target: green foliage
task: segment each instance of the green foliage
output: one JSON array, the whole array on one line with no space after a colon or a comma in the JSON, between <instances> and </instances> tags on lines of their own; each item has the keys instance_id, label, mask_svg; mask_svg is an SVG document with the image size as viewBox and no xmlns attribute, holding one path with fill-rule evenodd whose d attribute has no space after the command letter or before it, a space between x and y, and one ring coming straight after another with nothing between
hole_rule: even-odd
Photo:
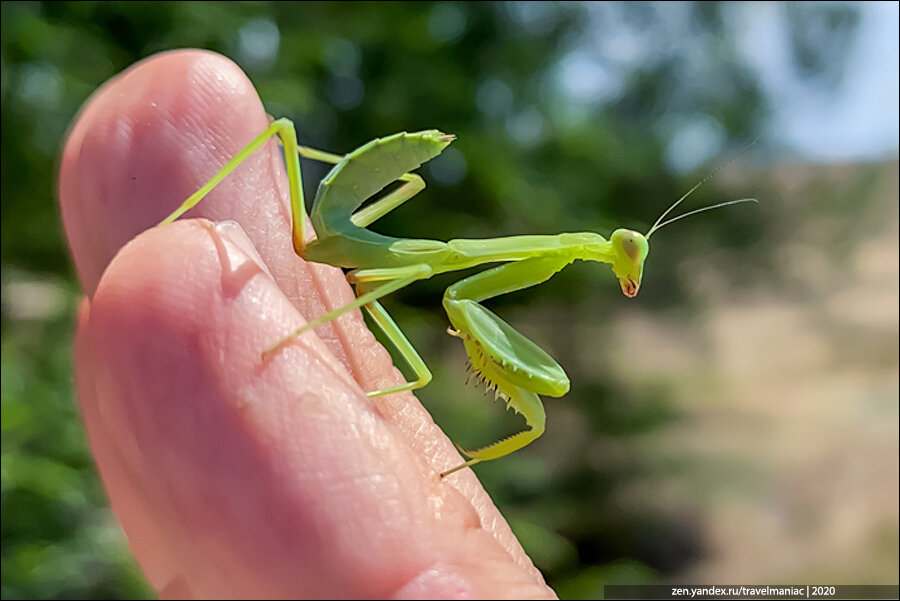
<instances>
[{"instance_id":1,"label":"green foliage","mask_svg":"<svg viewBox=\"0 0 900 601\"><path fill-rule=\"evenodd\" d=\"M3 454L2 477L2 597L112 598L147 595L108 514L75 407L71 383L71 340L76 288L54 202L57 159L67 125L95 87L136 61L158 51L187 46L214 49L236 60L254 81L270 114L294 118L304 144L340 152L394 131L438 128L459 135L454 147L423 170L430 187L425 194L376 224L379 230L400 236L446 238L588 230L606 234L618 225L642 230L695 179L673 175L664 161L668 145L684 123L714 122L720 150L752 138L767 114L759 84L737 55L725 6L715 3L681 4L689 28L671 27L671 15L647 4L436 3L3 2L2 7L2 211L3 327L2 336ZM651 582L696 557L699 544L683 516L648 515L614 503L612 493L631 479L652 475L652 464L627 454L629 437L649 435L675 417L664 390L653 390L650 399L635 405L598 356L584 356L569 343L595 317L596 298L613 299L617 286L607 274L576 266L541 288L497 300L492 306L553 352L569 370L574 386L564 402L552 401L547 438L511 458L479 468L480 476L551 583L565 595L594 597L603 582ZM470 435L475 446L517 426L475 393L460 393L463 366L462 349L450 349L435 307L448 278L437 278L404 291L389 307L438 376L420 396L451 437ZM697 219L691 232L708 247L731 239L747 244L759 224L745 214L720 212L715 221ZM816 67L830 26L852 38L853 12L845 7L839 16L823 15L801 31L803 66ZM646 277L660 283L641 292L645 303L675 302L683 285L673 274L674 252L651 256ZM36 284L57 306L34 316L19 312L21 287ZM637 40L636 60L605 56L622 32ZM320 166L304 164L310 188L325 174ZM567 410L576 431L552 434ZM718 199L713 184L698 193L696 203ZM824 9L795 8L804 22ZM583 87L599 75L608 78L606 86ZM615 309L605 303L603 320L615 320Z\"/></svg>"},{"instance_id":2,"label":"green foliage","mask_svg":"<svg viewBox=\"0 0 900 601\"><path fill-rule=\"evenodd\" d=\"M72 397L71 384L72 361L71 346L77 288L72 284L10 272L4 265L2 361L2 522L2 598L73 598L146 597L148 592L107 507L107 502L84 439L84 432ZM36 304L42 311L34 314Z\"/></svg>"}]
</instances>

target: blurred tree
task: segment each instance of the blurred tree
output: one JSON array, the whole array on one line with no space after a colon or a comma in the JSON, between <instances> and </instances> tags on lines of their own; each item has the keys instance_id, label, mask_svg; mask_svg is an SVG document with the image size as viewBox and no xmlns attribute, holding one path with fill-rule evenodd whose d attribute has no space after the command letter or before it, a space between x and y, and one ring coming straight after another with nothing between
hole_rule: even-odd
<instances>
[{"instance_id":1,"label":"blurred tree","mask_svg":"<svg viewBox=\"0 0 900 601\"><path fill-rule=\"evenodd\" d=\"M2 597L128 597L146 593L109 537L104 505L71 399L69 354L76 287L60 230L54 192L56 161L67 123L95 87L136 61L157 51L186 46L214 49L236 60L254 81L270 113L294 119L306 144L344 152L374 137L396 131L435 127L458 134L459 142L424 169L430 187L426 194L378 223L378 229L402 236L449 238L635 227L642 230L689 185L672 168L689 169L754 136L767 115L761 86L733 42L740 23L733 6L719 3L418 3L3 2L0 22L2 81L2 168L3 364ZM547 439L509 460L481 467L479 474L552 584L571 595L593 596L602 582L648 580L677 570L702 552L690 510L661 515L650 508L623 506L614 494L622 485L660 469L660 459L629 456L627 437L648 433L677 417L668 407L666 390L636 389L621 385L606 371L595 299L604 299L603 320L614 319L615 280L589 266L572 268L541 288L494 303L527 333L551 348L572 375L573 391L561 404L553 400ZM404 290L392 311L436 370L437 381L420 395L451 436L467 431L472 443L488 440L512 424L478 394L460 395L463 353L443 340L443 316L435 308L445 277ZM857 22L853 6L778 5L791 27L799 73L834 82ZM697 220L689 231L697 248L751 243L761 224L751 213L721 212L714 222ZM651 256L646 276L658 283L641 294L645 303L670 303L682 295L671 252ZM19 311L23 282L60 299L67 308L24 317ZM308 164L310 189L324 173L320 165ZM705 187L696 202L718 199L713 186Z\"/></svg>"}]
</instances>

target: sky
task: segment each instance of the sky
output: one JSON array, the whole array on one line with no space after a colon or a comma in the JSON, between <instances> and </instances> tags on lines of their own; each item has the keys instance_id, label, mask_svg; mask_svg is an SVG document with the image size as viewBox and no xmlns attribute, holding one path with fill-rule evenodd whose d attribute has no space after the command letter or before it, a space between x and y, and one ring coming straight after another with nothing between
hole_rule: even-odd
<instances>
[{"instance_id":1,"label":"sky","mask_svg":"<svg viewBox=\"0 0 900 601\"><path fill-rule=\"evenodd\" d=\"M745 57L755 68L774 108L769 134L805 159L826 162L882 159L897 156L900 132L900 6L897 2L861 2L859 30L845 65L844 76L836 90L824 92L799 81L792 71L785 26L775 4L755 4L753 11L745 11L746 28L739 39L739 45Z\"/></svg>"},{"instance_id":2,"label":"sky","mask_svg":"<svg viewBox=\"0 0 900 601\"><path fill-rule=\"evenodd\" d=\"M779 159L834 163L896 158L900 133L900 4L896 2L871 2L851 3L859 12L858 30L851 40L843 65L833 65L840 76L835 85L823 85L821 79L802 77L794 63L786 4L782 2L729 3L723 12L726 35L733 35L738 54L737 60L755 72L771 108L771 118L761 135L763 145L776 150ZM625 6L618 3L597 3L588 5L591 22L586 35L558 64L558 88L576 105L601 105L615 101L626 85L628 73L642 65L670 58L676 52L682 60L685 78L703 86L716 79L716 62L710 58L717 45L714 38L696 34L689 3L659 3L644 4L657 18L655 28L646 30L623 17ZM692 171L725 151L726 132L714 115L680 114L659 125L670 140L667 156L670 166L679 171ZM513 3L514 15L525 25L540 23L541 13L538 3Z\"/></svg>"},{"instance_id":3,"label":"sky","mask_svg":"<svg viewBox=\"0 0 900 601\"><path fill-rule=\"evenodd\" d=\"M764 145L778 150L779 157L818 162L847 162L896 158L900 133L900 2L871 2L849 3L859 10L860 20L837 86L824 86L800 77L793 62L785 2L731 3L724 12L728 29L735 38L740 60L755 71L772 108L771 119L762 135ZM557 65L555 84L571 102L568 111L578 119L579 108L614 102L626 87L627 73L643 63L661 60L675 51L685 57L686 77L699 83L715 77L708 55L715 44L693 36L691 7L685 3L651 3L644 5L656 13L664 32L665 44L623 17L623 4L602 2L588 4L591 23L586 34ZM659 126L671 141L666 155L671 166L680 171L690 171L724 152L725 131L713 115L696 114L687 119L681 114ZM545 126L542 115L533 109L512 113L513 95L501 80L485 80L478 93L479 107L487 113L506 114L508 131L523 145L540 143ZM277 25L264 19L252 22L240 32L244 60L251 62L275 61L279 43ZM433 5L428 29L434 38L443 42L457 40L467 28L465 13L457 4L444 2ZM552 5L540 2L512 2L506 5L512 16L523 28L538 34L552 24ZM358 77L356 87L344 85L329 91L330 99L343 108L352 108L364 99ZM358 48L348 40L336 40L332 54L338 59L348 55L351 65L359 63ZM338 78L343 84L354 83L354 69Z\"/></svg>"}]
</instances>

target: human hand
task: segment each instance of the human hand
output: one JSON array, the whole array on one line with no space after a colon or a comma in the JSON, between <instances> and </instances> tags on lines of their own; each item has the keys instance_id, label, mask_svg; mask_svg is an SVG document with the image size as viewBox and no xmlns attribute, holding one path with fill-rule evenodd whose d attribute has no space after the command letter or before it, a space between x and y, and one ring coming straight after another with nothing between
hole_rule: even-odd
<instances>
[{"instance_id":1,"label":"human hand","mask_svg":"<svg viewBox=\"0 0 900 601\"><path fill-rule=\"evenodd\" d=\"M354 298L339 269L304 262L291 251L287 182L277 145L269 142L178 223L152 228L268 124L262 104L247 77L229 60L205 51L180 51L150 57L106 84L84 105L63 150L59 184L64 224L86 297L80 309L75 347L78 394L94 455L114 509L151 584L165 597L546 598L553 595L472 473L468 470L441 481L437 473L461 461L453 446L410 392L371 399L363 393L401 382L401 376L356 311L301 337L264 363L260 352L307 320Z\"/></svg>"}]
</instances>

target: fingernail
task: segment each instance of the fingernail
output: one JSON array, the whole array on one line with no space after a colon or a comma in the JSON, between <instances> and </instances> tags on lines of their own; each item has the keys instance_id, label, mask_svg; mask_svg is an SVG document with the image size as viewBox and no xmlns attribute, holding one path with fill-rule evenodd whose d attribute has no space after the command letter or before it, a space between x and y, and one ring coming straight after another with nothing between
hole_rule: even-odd
<instances>
[{"instance_id":1,"label":"fingernail","mask_svg":"<svg viewBox=\"0 0 900 601\"><path fill-rule=\"evenodd\" d=\"M271 278L272 274L240 225L236 221L228 220L217 223L214 227L217 237L222 243L220 247L220 255L223 266L230 270L234 270L244 263L249 259L255 263Z\"/></svg>"}]
</instances>

